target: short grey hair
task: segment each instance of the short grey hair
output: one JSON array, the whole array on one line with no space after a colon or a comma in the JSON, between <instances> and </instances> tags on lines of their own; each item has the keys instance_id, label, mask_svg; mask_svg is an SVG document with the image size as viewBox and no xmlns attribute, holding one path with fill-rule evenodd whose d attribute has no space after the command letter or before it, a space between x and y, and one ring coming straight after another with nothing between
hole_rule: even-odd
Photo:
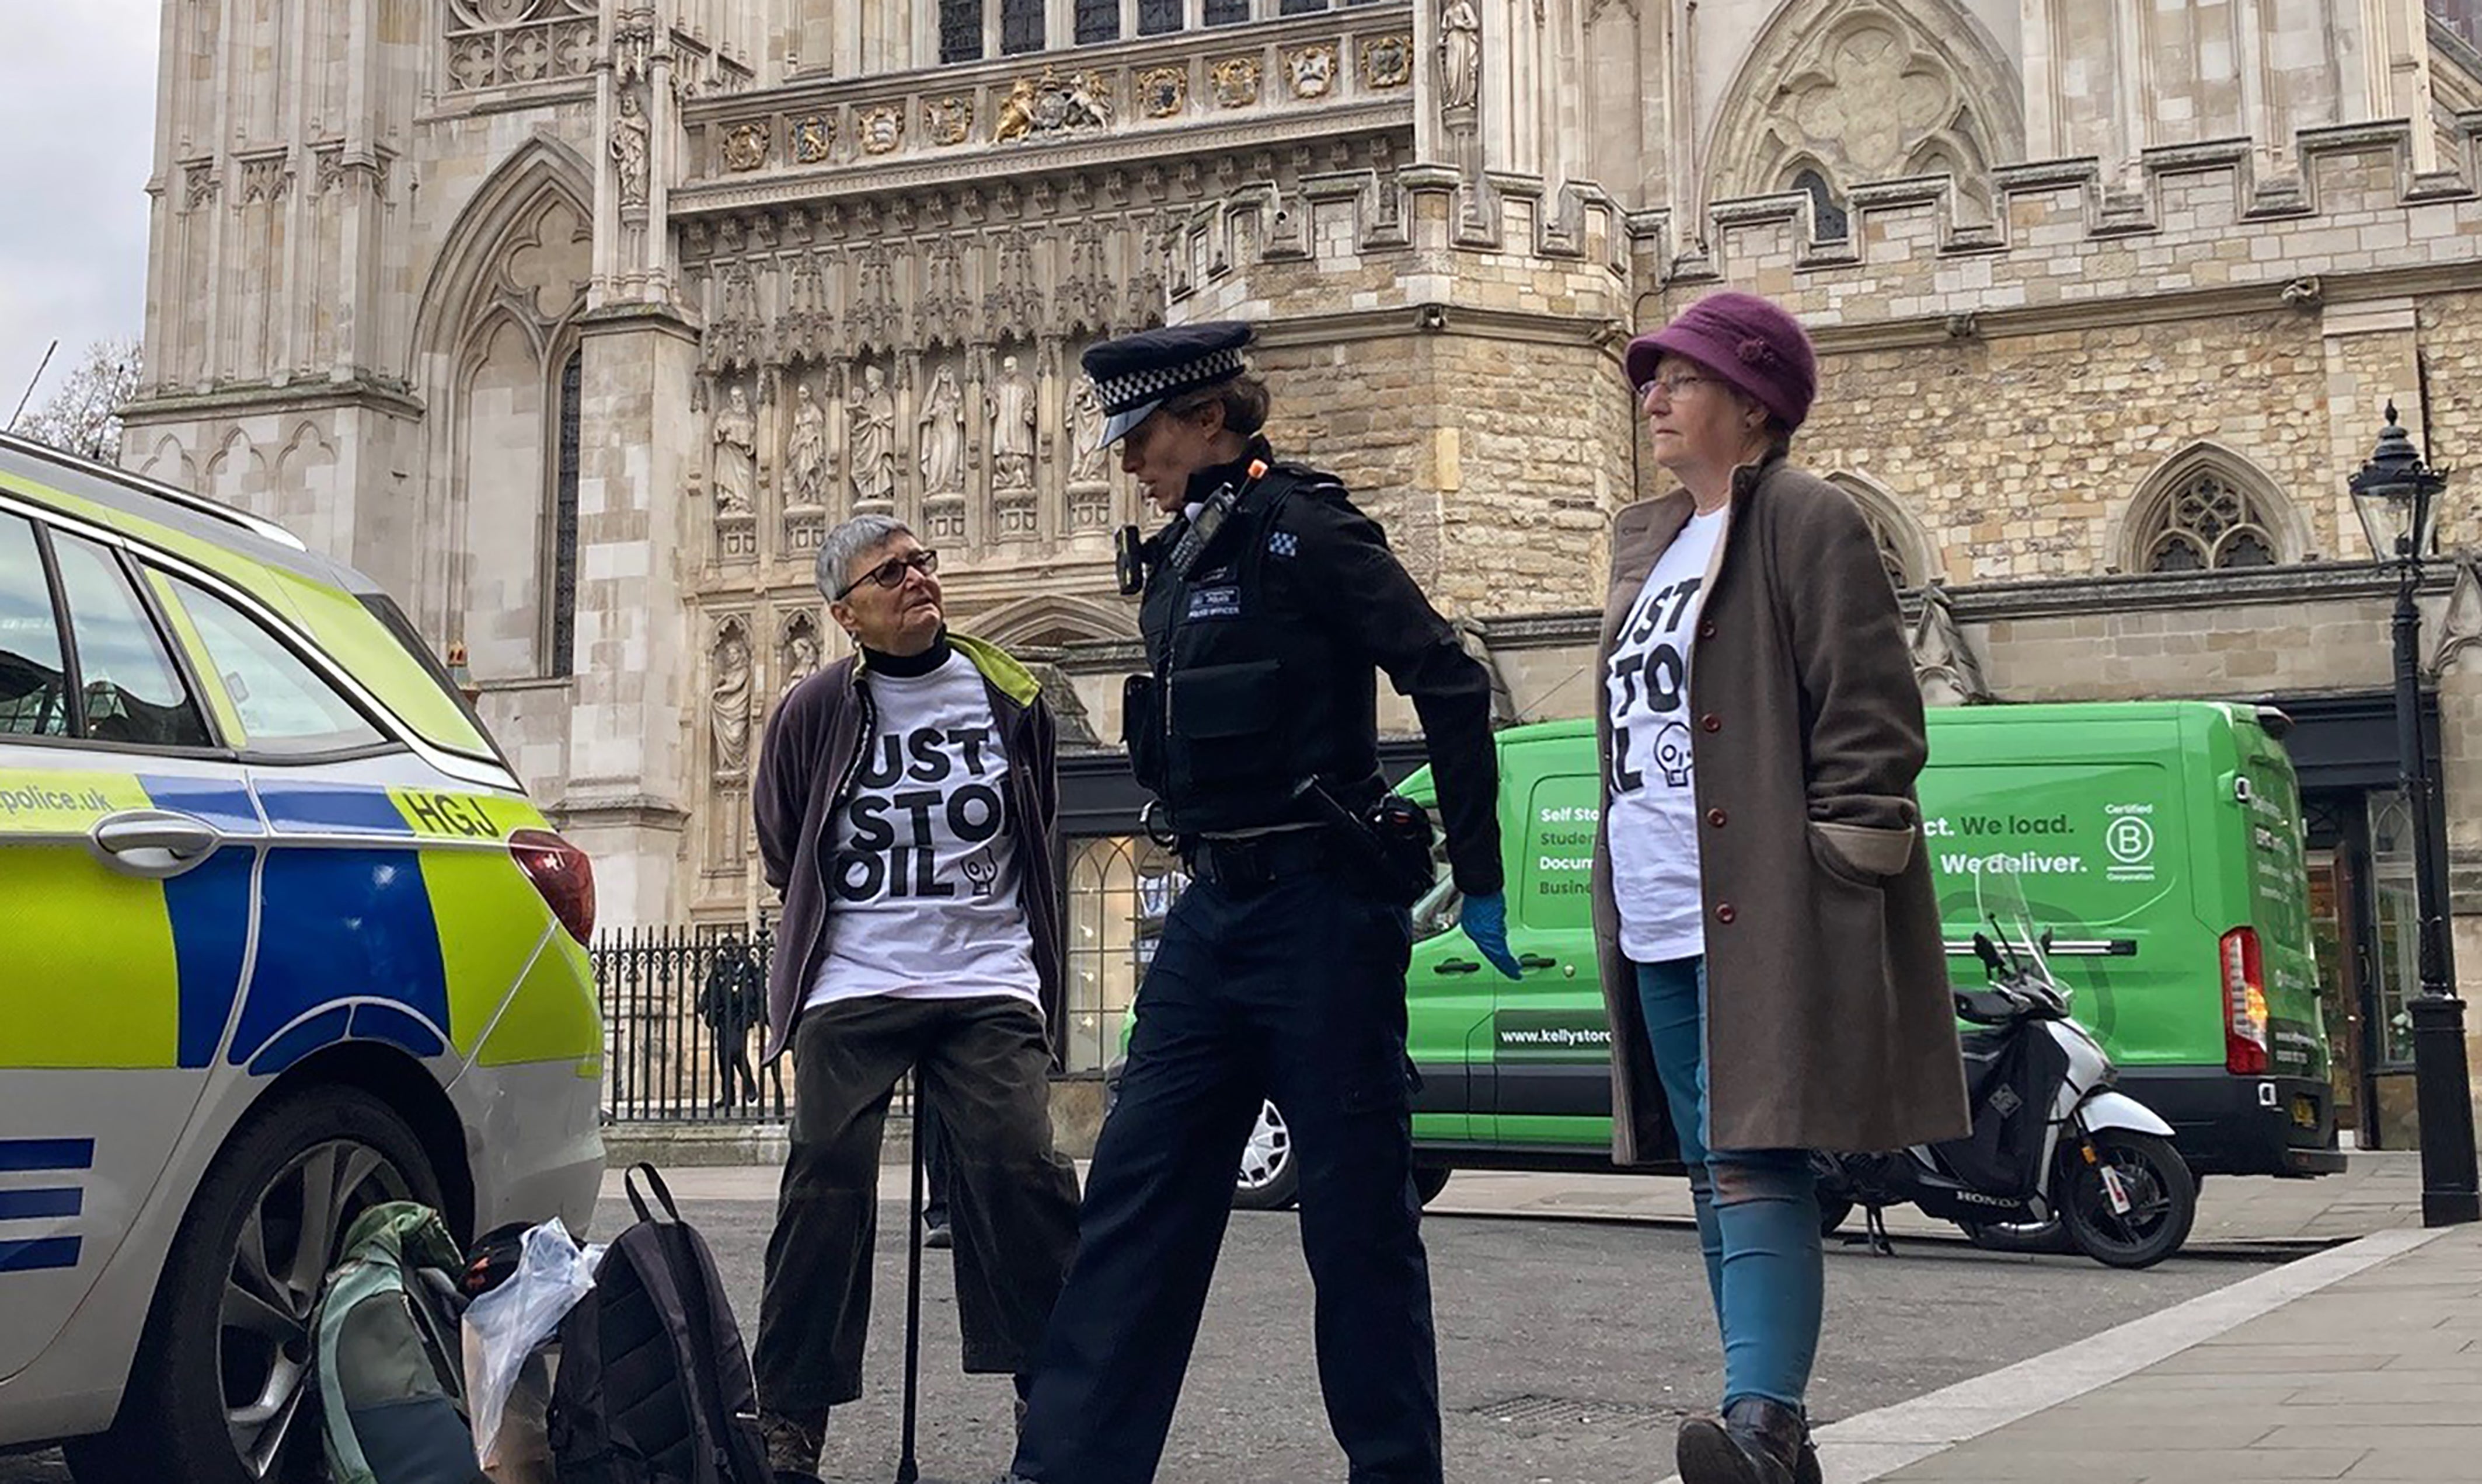
<instances>
[{"instance_id":1,"label":"short grey hair","mask_svg":"<svg viewBox=\"0 0 2482 1484\"><path fill-rule=\"evenodd\" d=\"M852 580L847 574L853 560L891 541L898 535L912 534L905 523L888 514L865 513L840 523L824 537L816 559L814 578L822 594L832 599Z\"/></svg>"}]
</instances>

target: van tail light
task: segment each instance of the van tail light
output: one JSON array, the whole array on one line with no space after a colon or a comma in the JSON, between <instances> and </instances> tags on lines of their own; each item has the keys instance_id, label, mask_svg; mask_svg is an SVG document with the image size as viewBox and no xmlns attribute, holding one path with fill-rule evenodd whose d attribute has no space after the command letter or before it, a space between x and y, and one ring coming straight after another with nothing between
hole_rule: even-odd
<instances>
[{"instance_id":1,"label":"van tail light","mask_svg":"<svg viewBox=\"0 0 2482 1484\"><path fill-rule=\"evenodd\" d=\"M556 833L544 830L520 828L510 837L508 847L563 925L581 945L590 942L595 922L595 898L592 861L584 851Z\"/></svg>"},{"instance_id":2,"label":"van tail light","mask_svg":"<svg viewBox=\"0 0 2482 1484\"><path fill-rule=\"evenodd\" d=\"M2221 971L2226 1011L2227 1072L2246 1076L2264 1076L2271 1066L2268 1018L2259 940L2253 927L2237 927L2226 933L2221 940Z\"/></svg>"}]
</instances>

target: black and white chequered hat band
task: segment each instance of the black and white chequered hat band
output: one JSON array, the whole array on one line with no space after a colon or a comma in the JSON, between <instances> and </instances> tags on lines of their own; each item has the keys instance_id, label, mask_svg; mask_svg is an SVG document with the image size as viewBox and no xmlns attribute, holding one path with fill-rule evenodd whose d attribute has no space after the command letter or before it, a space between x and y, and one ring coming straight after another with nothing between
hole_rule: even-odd
<instances>
[{"instance_id":1,"label":"black and white chequered hat band","mask_svg":"<svg viewBox=\"0 0 2482 1484\"><path fill-rule=\"evenodd\" d=\"M1240 349L1217 351L1197 359L1174 366L1149 368L1096 383L1096 402L1107 411L1129 407L1160 399L1176 390L1238 374L1245 365Z\"/></svg>"}]
</instances>

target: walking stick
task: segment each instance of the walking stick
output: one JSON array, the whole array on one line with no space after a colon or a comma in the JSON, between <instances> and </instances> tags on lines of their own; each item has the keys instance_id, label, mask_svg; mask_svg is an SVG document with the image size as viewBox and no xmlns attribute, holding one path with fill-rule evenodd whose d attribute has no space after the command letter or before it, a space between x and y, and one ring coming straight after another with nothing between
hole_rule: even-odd
<instances>
[{"instance_id":1,"label":"walking stick","mask_svg":"<svg viewBox=\"0 0 2482 1484\"><path fill-rule=\"evenodd\" d=\"M914 1108L911 1121L909 1217L906 1233L908 1259L908 1284L903 1384L901 1454L895 1476L895 1484L915 1484L920 1475L916 1459L916 1434L920 1301L926 1174L924 1141L921 1135L921 1091L918 1076L912 1090Z\"/></svg>"}]
</instances>

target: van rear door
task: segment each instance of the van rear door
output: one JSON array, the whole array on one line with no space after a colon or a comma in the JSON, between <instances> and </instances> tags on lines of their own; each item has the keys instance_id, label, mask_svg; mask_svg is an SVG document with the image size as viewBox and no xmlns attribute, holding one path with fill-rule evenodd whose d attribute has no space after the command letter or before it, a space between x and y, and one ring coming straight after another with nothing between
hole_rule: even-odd
<instances>
[{"instance_id":1,"label":"van rear door","mask_svg":"<svg viewBox=\"0 0 2482 1484\"><path fill-rule=\"evenodd\" d=\"M2258 937L2266 1007L2269 1060L2277 1077L2328 1080L2328 1050L2317 995L2317 976L2309 905L2302 810L2294 768L2281 744L2258 722L2235 718L2234 737L2240 764L2235 792L2248 819L2250 874L2249 918ZM2292 1108L2296 1124L2314 1129L2315 1108Z\"/></svg>"}]
</instances>

